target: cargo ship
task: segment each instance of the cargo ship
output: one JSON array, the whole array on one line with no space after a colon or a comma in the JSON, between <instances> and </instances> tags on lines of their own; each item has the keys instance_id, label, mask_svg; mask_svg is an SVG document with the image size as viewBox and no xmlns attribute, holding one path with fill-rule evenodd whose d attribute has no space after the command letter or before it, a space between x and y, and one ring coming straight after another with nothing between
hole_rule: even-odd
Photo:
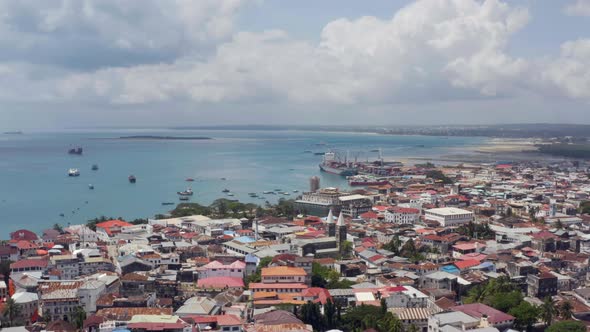
<instances>
[{"instance_id":1,"label":"cargo ship","mask_svg":"<svg viewBox=\"0 0 590 332\"><path fill-rule=\"evenodd\" d=\"M350 167L347 162L342 163L336 160L336 156L334 152L325 152L323 160L319 165L320 170L325 172L342 176L350 176L357 175L358 171L354 167Z\"/></svg>"},{"instance_id":2,"label":"cargo ship","mask_svg":"<svg viewBox=\"0 0 590 332\"><path fill-rule=\"evenodd\" d=\"M372 176L360 175L357 175L353 176L349 176L347 179L350 186L364 186L385 185L389 183L390 182L386 179L373 177Z\"/></svg>"}]
</instances>

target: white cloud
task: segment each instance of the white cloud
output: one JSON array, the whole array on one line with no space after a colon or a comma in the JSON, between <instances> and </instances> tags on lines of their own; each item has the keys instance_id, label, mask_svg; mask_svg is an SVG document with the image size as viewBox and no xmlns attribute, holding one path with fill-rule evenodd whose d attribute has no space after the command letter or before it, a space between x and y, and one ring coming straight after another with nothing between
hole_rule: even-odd
<instances>
[{"instance_id":1,"label":"white cloud","mask_svg":"<svg viewBox=\"0 0 590 332\"><path fill-rule=\"evenodd\" d=\"M230 37L233 30L234 17L237 11L246 0L137 0L123 1L113 0L67 0L45 1L23 0L18 1L0 0L0 42L3 52L0 59L11 60L25 60L32 63L46 63L83 69L157 62L162 61L172 61L180 56L194 52Z\"/></svg>"},{"instance_id":2,"label":"white cloud","mask_svg":"<svg viewBox=\"0 0 590 332\"><path fill-rule=\"evenodd\" d=\"M8 64L0 70L0 85L9 84L10 79L25 87L30 79L33 98L45 100L140 105L154 102L225 103L266 103L302 105L356 105L365 106L398 103L422 103L451 100L502 98L553 91L570 98L589 98L590 44L586 39L565 43L558 58L541 60L513 57L507 51L509 40L531 20L527 9L512 6L498 0L424 0L415 2L401 9L389 20L368 16L355 19L338 19L326 24L317 43L293 39L285 31L273 30L258 33L236 32L226 39L232 28L232 19L242 1L177 1L172 8L162 8L154 1L139 8L142 2L107 3L103 6L115 6L116 10L103 8L100 2L76 2L77 10L70 10L71 3L42 14L39 29L52 32L85 27L107 47L146 52L177 47L185 48L170 61L154 63L140 61L128 66L109 66L87 71L48 70L52 65L28 66ZM193 51L210 40L221 40L212 53L205 56ZM24 89L10 88L0 94L0 99L16 99ZM132 26L126 18L137 11L143 12L137 19L139 26ZM42 33L35 32L27 39L44 38ZM163 19L163 26L148 24ZM10 72L5 81L1 79L5 72ZM81 12L85 13L79 18L74 15ZM141 38L153 33L150 39ZM126 31L117 35L116 30Z\"/></svg>"},{"instance_id":3,"label":"white cloud","mask_svg":"<svg viewBox=\"0 0 590 332\"><path fill-rule=\"evenodd\" d=\"M588 0L576 0L576 1L568 5L564 8L564 12L566 15L575 16L590 16L590 1Z\"/></svg>"},{"instance_id":4,"label":"white cloud","mask_svg":"<svg viewBox=\"0 0 590 332\"><path fill-rule=\"evenodd\" d=\"M477 96L479 91L483 97L509 92L510 85L504 83L519 76L527 68L524 60L511 58L503 52L509 37L527 23L529 16L525 9L512 7L495 0L481 2L470 0L428 0L417 2L399 10L390 21L371 17L362 17L355 20L339 19L327 24L322 31L320 41L317 45L304 41L293 40L284 31L269 31L262 33L236 33L232 40L219 46L216 53L204 61L188 56L170 64L148 65L126 68L100 70L94 73L77 74L64 79L59 85L62 96L92 95L109 98L115 103L142 103L180 98L187 98L196 102L217 102L247 100L276 100L297 103L329 103L344 104L420 100L426 97L432 100L460 97L470 91ZM97 89L96 81L109 83L99 84Z\"/></svg>"},{"instance_id":5,"label":"white cloud","mask_svg":"<svg viewBox=\"0 0 590 332\"><path fill-rule=\"evenodd\" d=\"M590 99L590 39L581 39L574 41L569 41L561 45L561 53L559 57L550 62L542 73L542 81L550 86L549 88L555 89L572 98Z\"/></svg>"}]
</instances>

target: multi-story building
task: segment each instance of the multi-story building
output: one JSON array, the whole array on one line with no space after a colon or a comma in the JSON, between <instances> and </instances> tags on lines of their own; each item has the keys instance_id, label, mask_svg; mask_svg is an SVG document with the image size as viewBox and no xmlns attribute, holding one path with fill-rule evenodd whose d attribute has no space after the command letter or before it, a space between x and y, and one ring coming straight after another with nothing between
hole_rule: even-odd
<instances>
[{"instance_id":1,"label":"multi-story building","mask_svg":"<svg viewBox=\"0 0 590 332\"><path fill-rule=\"evenodd\" d=\"M554 275L548 272L544 272L537 275L531 274L527 275L527 295L543 299L548 296L552 296L557 294L558 288L558 278Z\"/></svg>"},{"instance_id":2,"label":"multi-story building","mask_svg":"<svg viewBox=\"0 0 590 332\"><path fill-rule=\"evenodd\" d=\"M371 198L367 196L363 195L356 194L352 195L342 196L338 198L340 202L341 212L346 216L355 218L364 213L372 210L373 203Z\"/></svg>"},{"instance_id":3,"label":"multi-story building","mask_svg":"<svg viewBox=\"0 0 590 332\"><path fill-rule=\"evenodd\" d=\"M425 211L425 219L438 222L441 226L445 227L450 226L457 226L468 223L473 221L473 212L467 210L451 207L445 207L443 208L438 208L430 209Z\"/></svg>"},{"instance_id":4,"label":"multi-story building","mask_svg":"<svg viewBox=\"0 0 590 332\"><path fill-rule=\"evenodd\" d=\"M199 279L209 278L214 277L228 277L243 278L245 273L246 263L242 261L236 260L235 262L226 265L218 261L214 261L207 264L201 267L197 268Z\"/></svg>"},{"instance_id":5,"label":"multi-story building","mask_svg":"<svg viewBox=\"0 0 590 332\"><path fill-rule=\"evenodd\" d=\"M398 207L397 206L389 209L384 213L384 217L386 222L398 224L415 224L419 220L420 214L420 210L416 208Z\"/></svg>"},{"instance_id":6,"label":"multi-story building","mask_svg":"<svg viewBox=\"0 0 590 332\"><path fill-rule=\"evenodd\" d=\"M425 294L410 286L399 286L395 287L390 287L383 290L382 298L384 298L386 302L388 308L426 308L428 304L429 297Z\"/></svg>"},{"instance_id":7,"label":"multi-story building","mask_svg":"<svg viewBox=\"0 0 590 332\"><path fill-rule=\"evenodd\" d=\"M85 281L41 281L39 284L39 292L40 296L39 301L39 307L42 315L51 317L51 320L58 320L73 321L73 315L77 308L81 306L78 290Z\"/></svg>"},{"instance_id":8,"label":"multi-story building","mask_svg":"<svg viewBox=\"0 0 590 332\"><path fill-rule=\"evenodd\" d=\"M20 311L16 320L20 321L26 325L32 324L34 316L38 313L39 298L37 293L29 292L16 292L12 297L15 303L19 305Z\"/></svg>"},{"instance_id":9,"label":"multi-story building","mask_svg":"<svg viewBox=\"0 0 590 332\"><path fill-rule=\"evenodd\" d=\"M303 268L283 266L277 266L275 267L271 267L263 268L261 272L261 277L262 283L270 284L271 283L305 283L307 274Z\"/></svg>"},{"instance_id":10,"label":"multi-story building","mask_svg":"<svg viewBox=\"0 0 590 332\"><path fill-rule=\"evenodd\" d=\"M348 193L341 192L335 188L324 188L313 192L304 192L301 198L295 201L295 209L306 214L320 216L327 215L331 208L334 213L340 213L341 201L338 199L343 196L349 196Z\"/></svg>"}]
</instances>

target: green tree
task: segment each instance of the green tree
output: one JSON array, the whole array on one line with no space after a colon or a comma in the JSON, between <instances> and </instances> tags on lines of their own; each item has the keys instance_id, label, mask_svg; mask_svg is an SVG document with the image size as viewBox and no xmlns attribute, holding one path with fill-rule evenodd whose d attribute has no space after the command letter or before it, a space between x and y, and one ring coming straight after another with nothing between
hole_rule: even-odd
<instances>
[{"instance_id":1,"label":"green tree","mask_svg":"<svg viewBox=\"0 0 590 332\"><path fill-rule=\"evenodd\" d=\"M348 258L351 257L353 246L352 242L348 241L344 241L342 244L341 253L344 258Z\"/></svg>"},{"instance_id":2,"label":"green tree","mask_svg":"<svg viewBox=\"0 0 590 332\"><path fill-rule=\"evenodd\" d=\"M550 296L549 296L544 299L543 303L540 307L541 313L541 317L546 326L550 326L554 319L557 314L557 311L553 302Z\"/></svg>"},{"instance_id":3,"label":"green tree","mask_svg":"<svg viewBox=\"0 0 590 332\"><path fill-rule=\"evenodd\" d=\"M573 307L572 303L568 300L562 302L559 307L558 309L559 313L559 316L563 319L568 320L572 318L573 314Z\"/></svg>"},{"instance_id":4,"label":"green tree","mask_svg":"<svg viewBox=\"0 0 590 332\"><path fill-rule=\"evenodd\" d=\"M61 234L63 234L63 229L62 225L58 224L60 223L55 223L53 226L53 230L54 230L60 233Z\"/></svg>"},{"instance_id":5,"label":"green tree","mask_svg":"<svg viewBox=\"0 0 590 332\"><path fill-rule=\"evenodd\" d=\"M246 277L246 284L254 283L262 281L261 280L261 272L262 268L269 266L272 261L273 257L265 257L261 258L257 267L256 272Z\"/></svg>"},{"instance_id":6,"label":"green tree","mask_svg":"<svg viewBox=\"0 0 590 332\"><path fill-rule=\"evenodd\" d=\"M584 332L586 331L586 327L584 323L578 321L568 320L569 321L564 321L556 322L546 329L545 332Z\"/></svg>"},{"instance_id":7,"label":"green tree","mask_svg":"<svg viewBox=\"0 0 590 332\"><path fill-rule=\"evenodd\" d=\"M79 306L77 307L76 307L74 312L73 315L73 322L76 327L80 330L82 329L84 321L86 320L86 313L83 307Z\"/></svg>"},{"instance_id":8,"label":"green tree","mask_svg":"<svg viewBox=\"0 0 590 332\"><path fill-rule=\"evenodd\" d=\"M396 255L397 256L399 256L402 243L398 235L395 235L388 243L383 246L383 249L390 251Z\"/></svg>"},{"instance_id":9,"label":"green tree","mask_svg":"<svg viewBox=\"0 0 590 332\"><path fill-rule=\"evenodd\" d=\"M402 322L395 315L390 312L386 312L383 316L378 322L377 325L379 329L379 331L396 332L403 332L404 330Z\"/></svg>"},{"instance_id":10,"label":"green tree","mask_svg":"<svg viewBox=\"0 0 590 332\"><path fill-rule=\"evenodd\" d=\"M15 302L12 298L8 298L4 304L3 315L8 319L10 326L13 326L15 322L15 319L20 315L21 311L21 306Z\"/></svg>"},{"instance_id":11,"label":"green tree","mask_svg":"<svg viewBox=\"0 0 590 332\"><path fill-rule=\"evenodd\" d=\"M509 292L501 292L493 295L490 300L490 305L496 309L501 310L499 311L507 312L511 309L518 306L523 300L522 292L518 291L513 291Z\"/></svg>"},{"instance_id":12,"label":"green tree","mask_svg":"<svg viewBox=\"0 0 590 332\"><path fill-rule=\"evenodd\" d=\"M10 264L13 262L9 260L2 260L4 261L0 261L0 275L1 273L4 277L4 281L6 284L7 285L9 284L10 272Z\"/></svg>"},{"instance_id":13,"label":"green tree","mask_svg":"<svg viewBox=\"0 0 590 332\"><path fill-rule=\"evenodd\" d=\"M333 329L337 327L336 315L336 311L337 309L335 305L332 301L331 298L328 298L324 306L325 325L326 329Z\"/></svg>"},{"instance_id":14,"label":"green tree","mask_svg":"<svg viewBox=\"0 0 590 332\"><path fill-rule=\"evenodd\" d=\"M418 327L414 324L411 324L408 328L408 330L406 331L411 332L418 332L420 331Z\"/></svg>"},{"instance_id":15,"label":"green tree","mask_svg":"<svg viewBox=\"0 0 590 332\"><path fill-rule=\"evenodd\" d=\"M312 326L315 331L323 331L325 326L324 325L324 317L322 316L319 304L309 301L300 307L300 318L303 322Z\"/></svg>"},{"instance_id":16,"label":"green tree","mask_svg":"<svg viewBox=\"0 0 590 332\"><path fill-rule=\"evenodd\" d=\"M50 310L45 310L40 318L40 321L46 323L48 323L52 321L52 317L49 311Z\"/></svg>"},{"instance_id":17,"label":"green tree","mask_svg":"<svg viewBox=\"0 0 590 332\"><path fill-rule=\"evenodd\" d=\"M519 305L509 310L509 314L515 317L515 327L519 330L525 330L530 331L535 323L537 322L540 311L538 307L531 304L523 300Z\"/></svg>"}]
</instances>

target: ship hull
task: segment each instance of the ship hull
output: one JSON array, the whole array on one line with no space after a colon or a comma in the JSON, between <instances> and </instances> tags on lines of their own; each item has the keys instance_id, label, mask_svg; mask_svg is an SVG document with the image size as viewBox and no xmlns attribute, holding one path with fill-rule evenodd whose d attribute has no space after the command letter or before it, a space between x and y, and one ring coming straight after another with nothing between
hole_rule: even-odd
<instances>
[{"instance_id":1,"label":"ship hull","mask_svg":"<svg viewBox=\"0 0 590 332\"><path fill-rule=\"evenodd\" d=\"M324 165L323 164L319 164L319 166L320 170L325 172L328 173L337 175L342 176L349 176L356 175L356 170L352 169L340 169Z\"/></svg>"},{"instance_id":2,"label":"ship hull","mask_svg":"<svg viewBox=\"0 0 590 332\"><path fill-rule=\"evenodd\" d=\"M351 186L369 186L380 185L384 185L388 184L388 181L369 181L365 182L361 181L353 181L349 182L350 187Z\"/></svg>"}]
</instances>

